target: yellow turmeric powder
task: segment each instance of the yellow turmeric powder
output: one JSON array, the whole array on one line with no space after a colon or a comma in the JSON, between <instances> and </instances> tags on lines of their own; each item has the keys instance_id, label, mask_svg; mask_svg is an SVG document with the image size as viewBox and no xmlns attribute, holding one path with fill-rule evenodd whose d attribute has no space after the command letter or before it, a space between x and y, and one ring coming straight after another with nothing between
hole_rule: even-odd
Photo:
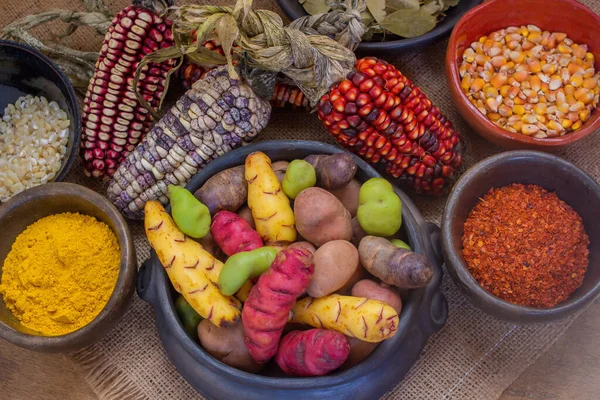
<instances>
[{"instance_id":1,"label":"yellow turmeric powder","mask_svg":"<svg viewBox=\"0 0 600 400\"><path fill-rule=\"evenodd\" d=\"M120 249L117 239L108 226L92 217L75 213L63 213L42 218L31 225L18 236L4 262L0 287L0 291L8 308L21 322L25 327L47 336L55 336L70 333L84 326L93 320L106 305L115 287L119 272L120 258Z\"/></svg>"}]
</instances>

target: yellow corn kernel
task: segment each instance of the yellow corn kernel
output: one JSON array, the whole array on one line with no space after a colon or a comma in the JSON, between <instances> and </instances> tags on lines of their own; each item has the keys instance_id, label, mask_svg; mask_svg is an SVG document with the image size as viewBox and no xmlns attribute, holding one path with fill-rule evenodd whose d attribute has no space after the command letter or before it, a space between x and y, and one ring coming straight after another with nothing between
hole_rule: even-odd
<instances>
[{"instance_id":1,"label":"yellow corn kernel","mask_svg":"<svg viewBox=\"0 0 600 400\"><path fill-rule=\"evenodd\" d=\"M557 108L557 110L562 113L565 114L569 112L570 107L569 102L568 104L565 99L565 102L566 103L560 104Z\"/></svg>"},{"instance_id":2,"label":"yellow corn kernel","mask_svg":"<svg viewBox=\"0 0 600 400\"><path fill-rule=\"evenodd\" d=\"M520 93L520 88L517 86L511 86L511 87L508 92L508 97L512 99L514 99L517 95L518 97L519 91Z\"/></svg>"},{"instance_id":3,"label":"yellow corn kernel","mask_svg":"<svg viewBox=\"0 0 600 400\"><path fill-rule=\"evenodd\" d=\"M535 47L535 43L528 41L526 41L522 44L521 49L524 51L526 51L526 55L529 57L531 56L530 52L528 51Z\"/></svg>"},{"instance_id":4,"label":"yellow corn kernel","mask_svg":"<svg viewBox=\"0 0 600 400\"><path fill-rule=\"evenodd\" d=\"M507 59L503 56L502 55L498 55L496 56L491 58L490 62L492 65L494 67L499 69L502 66L507 63Z\"/></svg>"},{"instance_id":5,"label":"yellow corn kernel","mask_svg":"<svg viewBox=\"0 0 600 400\"><path fill-rule=\"evenodd\" d=\"M515 129L516 132L521 132L523 125L524 125L523 122L519 121L518 121L511 124L512 128Z\"/></svg>"},{"instance_id":6,"label":"yellow corn kernel","mask_svg":"<svg viewBox=\"0 0 600 400\"><path fill-rule=\"evenodd\" d=\"M585 56L585 59L587 62L594 63L594 56L591 52L587 52Z\"/></svg>"},{"instance_id":7,"label":"yellow corn kernel","mask_svg":"<svg viewBox=\"0 0 600 400\"><path fill-rule=\"evenodd\" d=\"M570 129L573 124L573 122L568 119L562 119L561 122L562 127L565 129Z\"/></svg>"},{"instance_id":8,"label":"yellow corn kernel","mask_svg":"<svg viewBox=\"0 0 600 400\"><path fill-rule=\"evenodd\" d=\"M540 78L536 75L534 75L529 78L529 80L530 88L535 91L537 92L541 90L541 86L542 82Z\"/></svg>"},{"instance_id":9,"label":"yellow corn kernel","mask_svg":"<svg viewBox=\"0 0 600 400\"><path fill-rule=\"evenodd\" d=\"M564 91L566 95L573 95L576 89L575 88L573 85L568 84L564 86Z\"/></svg>"},{"instance_id":10,"label":"yellow corn kernel","mask_svg":"<svg viewBox=\"0 0 600 400\"><path fill-rule=\"evenodd\" d=\"M548 93L550 91L549 86L549 84L545 82L542 82L541 85L541 91L545 93Z\"/></svg>"},{"instance_id":11,"label":"yellow corn kernel","mask_svg":"<svg viewBox=\"0 0 600 400\"><path fill-rule=\"evenodd\" d=\"M511 88L511 86L509 85L504 85L499 88L499 92L502 97L505 98L508 96L508 93ZM492 85L494 85L494 76L492 79Z\"/></svg>"},{"instance_id":12,"label":"yellow corn kernel","mask_svg":"<svg viewBox=\"0 0 600 400\"><path fill-rule=\"evenodd\" d=\"M533 124L537 123L538 120L536 116L535 115L527 114L522 117L522 122L524 122L526 124Z\"/></svg>"},{"instance_id":13,"label":"yellow corn kernel","mask_svg":"<svg viewBox=\"0 0 600 400\"><path fill-rule=\"evenodd\" d=\"M528 40L536 44L538 44L541 42L542 38L542 36L540 32L530 32L530 33L527 38L528 38Z\"/></svg>"},{"instance_id":14,"label":"yellow corn kernel","mask_svg":"<svg viewBox=\"0 0 600 400\"><path fill-rule=\"evenodd\" d=\"M497 113L498 111L498 104L495 98L487 98L485 101L485 105L486 109L494 113Z\"/></svg>"},{"instance_id":15,"label":"yellow corn kernel","mask_svg":"<svg viewBox=\"0 0 600 400\"><path fill-rule=\"evenodd\" d=\"M579 119L584 122L585 122L590 118L591 112L591 111L587 108L579 112Z\"/></svg>"},{"instance_id":16,"label":"yellow corn kernel","mask_svg":"<svg viewBox=\"0 0 600 400\"><path fill-rule=\"evenodd\" d=\"M581 74L583 74L585 70L584 70L582 66L572 62L568 65L568 67L567 69L570 75Z\"/></svg>"},{"instance_id":17,"label":"yellow corn kernel","mask_svg":"<svg viewBox=\"0 0 600 400\"><path fill-rule=\"evenodd\" d=\"M561 68L560 73L561 78L564 83L569 82L571 75L566 67L562 67L564 68Z\"/></svg>"},{"instance_id":18,"label":"yellow corn kernel","mask_svg":"<svg viewBox=\"0 0 600 400\"><path fill-rule=\"evenodd\" d=\"M595 72L594 68L590 68L586 70L584 70L583 79L591 78L595 76Z\"/></svg>"},{"instance_id":19,"label":"yellow corn kernel","mask_svg":"<svg viewBox=\"0 0 600 400\"><path fill-rule=\"evenodd\" d=\"M511 51L509 54L510 59L517 64L523 62L525 55L523 52L517 51Z\"/></svg>"},{"instance_id":20,"label":"yellow corn kernel","mask_svg":"<svg viewBox=\"0 0 600 400\"><path fill-rule=\"evenodd\" d=\"M485 84L485 82L484 80L480 78L476 78L472 83L470 87L470 92L473 93L481 91Z\"/></svg>"},{"instance_id":21,"label":"yellow corn kernel","mask_svg":"<svg viewBox=\"0 0 600 400\"><path fill-rule=\"evenodd\" d=\"M570 105L570 111L573 112L578 112L584 109L585 108L585 104L583 103L584 102L578 101L575 103Z\"/></svg>"},{"instance_id":22,"label":"yellow corn kernel","mask_svg":"<svg viewBox=\"0 0 600 400\"><path fill-rule=\"evenodd\" d=\"M520 98L521 97L515 97L514 100L514 104L519 105L523 105L525 104L525 100Z\"/></svg>"},{"instance_id":23,"label":"yellow corn kernel","mask_svg":"<svg viewBox=\"0 0 600 400\"><path fill-rule=\"evenodd\" d=\"M524 37L527 37L529 34L530 33L526 26L521 26L518 32Z\"/></svg>"},{"instance_id":24,"label":"yellow corn kernel","mask_svg":"<svg viewBox=\"0 0 600 400\"><path fill-rule=\"evenodd\" d=\"M511 40L513 41L507 41L506 47L511 50L516 50L519 46L520 45L519 41L515 40Z\"/></svg>"},{"instance_id":25,"label":"yellow corn kernel","mask_svg":"<svg viewBox=\"0 0 600 400\"><path fill-rule=\"evenodd\" d=\"M475 61L477 64L478 65L483 66L486 62L490 60L490 57L483 54L476 54L475 57Z\"/></svg>"},{"instance_id":26,"label":"yellow corn kernel","mask_svg":"<svg viewBox=\"0 0 600 400\"><path fill-rule=\"evenodd\" d=\"M527 61L528 66L531 73L538 73L542 71L542 66L540 61L539 60L530 58Z\"/></svg>"},{"instance_id":27,"label":"yellow corn kernel","mask_svg":"<svg viewBox=\"0 0 600 400\"><path fill-rule=\"evenodd\" d=\"M561 131L564 130L564 129L561 124L553 120L550 120L546 125L547 128L551 130Z\"/></svg>"},{"instance_id":28,"label":"yellow corn kernel","mask_svg":"<svg viewBox=\"0 0 600 400\"><path fill-rule=\"evenodd\" d=\"M524 124L522 127L521 132L526 135L529 136L531 136L539 132L540 130L540 128L533 124Z\"/></svg>"},{"instance_id":29,"label":"yellow corn kernel","mask_svg":"<svg viewBox=\"0 0 600 400\"><path fill-rule=\"evenodd\" d=\"M483 37L479 38L479 43L483 43L482 44L489 38L486 36L481 36Z\"/></svg>"},{"instance_id":30,"label":"yellow corn kernel","mask_svg":"<svg viewBox=\"0 0 600 400\"><path fill-rule=\"evenodd\" d=\"M528 72L523 70L519 71L517 71L513 76L516 81L520 83L526 81L529 76Z\"/></svg>"},{"instance_id":31,"label":"yellow corn kernel","mask_svg":"<svg viewBox=\"0 0 600 400\"><path fill-rule=\"evenodd\" d=\"M575 91L573 95L577 100L581 100L588 92L589 94L589 90L582 87L578 87Z\"/></svg>"},{"instance_id":32,"label":"yellow corn kernel","mask_svg":"<svg viewBox=\"0 0 600 400\"><path fill-rule=\"evenodd\" d=\"M463 77L461 81L461 87L464 91L468 91L472 84L473 83L473 79L468 75L467 75Z\"/></svg>"},{"instance_id":33,"label":"yellow corn kernel","mask_svg":"<svg viewBox=\"0 0 600 400\"><path fill-rule=\"evenodd\" d=\"M567 102L569 105L570 106L571 106L578 102L577 101L572 94L567 94L566 97Z\"/></svg>"},{"instance_id":34,"label":"yellow corn kernel","mask_svg":"<svg viewBox=\"0 0 600 400\"><path fill-rule=\"evenodd\" d=\"M596 87L597 83L597 78L592 77L590 78L585 78L582 86L587 89L592 89Z\"/></svg>"},{"instance_id":35,"label":"yellow corn kernel","mask_svg":"<svg viewBox=\"0 0 600 400\"><path fill-rule=\"evenodd\" d=\"M500 73L493 75L490 81L491 85L495 88L498 89L505 85L508 81L508 76L504 73Z\"/></svg>"},{"instance_id":36,"label":"yellow corn kernel","mask_svg":"<svg viewBox=\"0 0 600 400\"><path fill-rule=\"evenodd\" d=\"M587 69L594 68L594 67L593 63L587 62L587 61L582 64L582 66L583 68L587 70Z\"/></svg>"},{"instance_id":37,"label":"yellow corn kernel","mask_svg":"<svg viewBox=\"0 0 600 400\"><path fill-rule=\"evenodd\" d=\"M468 48L464 50L463 55L463 60L467 62L468 63L472 63L475 59L475 52L472 48Z\"/></svg>"},{"instance_id":38,"label":"yellow corn kernel","mask_svg":"<svg viewBox=\"0 0 600 400\"><path fill-rule=\"evenodd\" d=\"M587 50L587 46L585 45L578 45L574 44L572 47L573 51L573 56L579 59L585 59L586 54Z\"/></svg>"},{"instance_id":39,"label":"yellow corn kernel","mask_svg":"<svg viewBox=\"0 0 600 400\"><path fill-rule=\"evenodd\" d=\"M542 65L542 72L547 75L551 75L555 73L557 69L557 66L554 64L547 64L549 63Z\"/></svg>"},{"instance_id":40,"label":"yellow corn kernel","mask_svg":"<svg viewBox=\"0 0 600 400\"><path fill-rule=\"evenodd\" d=\"M581 128L582 124L582 121L578 121L574 123L571 128L574 132L575 131Z\"/></svg>"},{"instance_id":41,"label":"yellow corn kernel","mask_svg":"<svg viewBox=\"0 0 600 400\"><path fill-rule=\"evenodd\" d=\"M555 39L559 42L560 42L564 41L568 34L560 32L555 32L557 33L554 33L550 36L554 36Z\"/></svg>"},{"instance_id":42,"label":"yellow corn kernel","mask_svg":"<svg viewBox=\"0 0 600 400\"><path fill-rule=\"evenodd\" d=\"M499 94L497 89L489 84L486 84L483 89L483 92L487 98L494 97L492 98L496 98Z\"/></svg>"},{"instance_id":43,"label":"yellow corn kernel","mask_svg":"<svg viewBox=\"0 0 600 400\"><path fill-rule=\"evenodd\" d=\"M556 75L552 75L550 78L549 87L550 90L555 90L559 89L562 85L562 79L560 76Z\"/></svg>"},{"instance_id":44,"label":"yellow corn kernel","mask_svg":"<svg viewBox=\"0 0 600 400\"><path fill-rule=\"evenodd\" d=\"M572 86L576 88L582 86L583 82L583 76L579 74L576 74L571 77L569 81Z\"/></svg>"},{"instance_id":45,"label":"yellow corn kernel","mask_svg":"<svg viewBox=\"0 0 600 400\"><path fill-rule=\"evenodd\" d=\"M509 117L513 115L513 111L511 107L505 106L507 105L501 104L498 109L498 113L503 117Z\"/></svg>"},{"instance_id":46,"label":"yellow corn kernel","mask_svg":"<svg viewBox=\"0 0 600 400\"><path fill-rule=\"evenodd\" d=\"M513 107L513 112L517 115L521 115L525 114L525 107L524 107L520 104L515 104Z\"/></svg>"},{"instance_id":47,"label":"yellow corn kernel","mask_svg":"<svg viewBox=\"0 0 600 400\"><path fill-rule=\"evenodd\" d=\"M563 43L559 43L556 48L557 49L559 53L565 54L569 54L572 53L572 49L568 46Z\"/></svg>"},{"instance_id":48,"label":"yellow corn kernel","mask_svg":"<svg viewBox=\"0 0 600 400\"><path fill-rule=\"evenodd\" d=\"M587 92L578 99L580 101L584 104L587 105L591 104L594 100L594 98L595 96L593 92Z\"/></svg>"},{"instance_id":49,"label":"yellow corn kernel","mask_svg":"<svg viewBox=\"0 0 600 400\"><path fill-rule=\"evenodd\" d=\"M499 113L491 112L487 114L487 116L490 120L494 122L498 121L501 117L501 115Z\"/></svg>"},{"instance_id":50,"label":"yellow corn kernel","mask_svg":"<svg viewBox=\"0 0 600 400\"><path fill-rule=\"evenodd\" d=\"M533 111L537 114L539 115L543 115L546 114L547 110L547 107L545 103L538 103L533 107Z\"/></svg>"}]
</instances>

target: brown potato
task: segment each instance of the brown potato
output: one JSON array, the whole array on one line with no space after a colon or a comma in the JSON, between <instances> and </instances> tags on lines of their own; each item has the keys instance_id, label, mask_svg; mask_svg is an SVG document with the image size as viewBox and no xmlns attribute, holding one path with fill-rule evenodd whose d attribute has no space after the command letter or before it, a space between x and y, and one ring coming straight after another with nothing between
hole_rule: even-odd
<instances>
[{"instance_id":1,"label":"brown potato","mask_svg":"<svg viewBox=\"0 0 600 400\"><path fill-rule=\"evenodd\" d=\"M244 173L245 168L242 164L241 166L230 168L219 173L208 179L204 185L194 193L195 197L208 207L212 216L219 211L224 210L235 212L246 202L248 193L247 188L247 184Z\"/></svg>"},{"instance_id":2,"label":"brown potato","mask_svg":"<svg viewBox=\"0 0 600 400\"><path fill-rule=\"evenodd\" d=\"M308 241L317 246L320 246L332 240L350 240L352 236L352 229L350 213L334 195L323 189L315 187L304 189L297 197L294 203L294 211L296 222L296 227L299 234Z\"/></svg>"},{"instance_id":3,"label":"brown potato","mask_svg":"<svg viewBox=\"0 0 600 400\"><path fill-rule=\"evenodd\" d=\"M348 369L354 366L362 361L374 351L380 343L374 343L362 341L354 337L347 337L349 341L351 347L349 356L345 362L341 367L342 370Z\"/></svg>"},{"instance_id":4,"label":"brown potato","mask_svg":"<svg viewBox=\"0 0 600 400\"><path fill-rule=\"evenodd\" d=\"M287 247L290 248L304 248L308 250L314 255L316 251L316 247L309 242L305 241L297 241L299 242L292 243L292 244Z\"/></svg>"},{"instance_id":5,"label":"brown potato","mask_svg":"<svg viewBox=\"0 0 600 400\"><path fill-rule=\"evenodd\" d=\"M271 164L271 166L277 177L280 183L281 183L285 175L289 162L287 161L277 161Z\"/></svg>"},{"instance_id":6,"label":"brown potato","mask_svg":"<svg viewBox=\"0 0 600 400\"><path fill-rule=\"evenodd\" d=\"M244 343L245 335L243 325L241 320L236 323L233 327L227 328L218 327L205 318L198 326L198 334L201 346L211 355L220 361L232 367L240 369L249 372L257 372L262 369L262 365L255 363L250 356Z\"/></svg>"},{"instance_id":7,"label":"brown potato","mask_svg":"<svg viewBox=\"0 0 600 400\"><path fill-rule=\"evenodd\" d=\"M352 217L355 217L357 212L358 206L358 198L361 184L358 180L353 179L349 184L339 189L330 190L331 193L338 198L350 213Z\"/></svg>"},{"instance_id":8,"label":"brown potato","mask_svg":"<svg viewBox=\"0 0 600 400\"><path fill-rule=\"evenodd\" d=\"M364 237L368 235L362 228L356 216L351 220L352 230L352 235L351 242L354 246L358 247L361 241Z\"/></svg>"},{"instance_id":9,"label":"brown potato","mask_svg":"<svg viewBox=\"0 0 600 400\"><path fill-rule=\"evenodd\" d=\"M433 266L426 256L401 248L396 247L385 238L370 236L365 236L360 242L358 246L361 264L373 275L385 283L391 285L404 289L412 289L426 286L431 280L433 276L434 270Z\"/></svg>"},{"instance_id":10,"label":"brown potato","mask_svg":"<svg viewBox=\"0 0 600 400\"><path fill-rule=\"evenodd\" d=\"M354 274L352 276L341 288L335 292L341 295L351 295L351 292L354 285L361 280L370 278L371 276L366 270L359 262Z\"/></svg>"},{"instance_id":11,"label":"brown potato","mask_svg":"<svg viewBox=\"0 0 600 400\"><path fill-rule=\"evenodd\" d=\"M357 248L349 242L344 240L334 240L326 243L317 249L314 255L315 268L313 276L308 286L307 291L311 297L318 298L333 293L342 287L354 274L358 266L359 257Z\"/></svg>"},{"instance_id":12,"label":"brown potato","mask_svg":"<svg viewBox=\"0 0 600 400\"><path fill-rule=\"evenodd\" d=\"M241 208L237 213L240 217L247 221L252 228L253 229L255 229L255 223L250 208L246 205Z\"/></svg>"},{"instance_id":13,"label":"brown potato","mask_svg":"<svg viewBox=\"0 0 600 400\"><path fill-rule=\"evenodd\" d=\"M382 282L376 282L367 278L356 283L352 288L351 295L357 297L363 297L376 300L380 300L386 303L392 307L400 314L402 309L402 302L401 297L398 291Z\"/></svg>"}]
</instances>

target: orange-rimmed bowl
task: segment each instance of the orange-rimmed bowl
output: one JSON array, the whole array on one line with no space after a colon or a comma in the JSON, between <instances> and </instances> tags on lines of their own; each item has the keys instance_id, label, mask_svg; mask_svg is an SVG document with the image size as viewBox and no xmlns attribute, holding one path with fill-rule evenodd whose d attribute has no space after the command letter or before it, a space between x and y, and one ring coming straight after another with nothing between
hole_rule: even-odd
<instances>
[{"instance_id":1,"label":"orange-rimmed bowl","mask_svg":"<svg viewBox=\"0 0 600 400\"><path fill-rule=\"evenodd\" d=\"M557 151L591 134L600 128L600 110L596 108L587 122L578 130L557 138L540 139L508 131L499 127L486 118L468 99L462 90L459 72L463 51L481 37L502 28L532 24L551 32L565 32L575 43L588 45L589 50L595 57L595 68L600 71L600 17L588 8L575 0L489 0L465 14L454 28L450 38L446 55L446 72L449 88L457 109L470 126L480 135L491 142L508 149L526 149L548 151Z\"/></svg>"}]
</instances>

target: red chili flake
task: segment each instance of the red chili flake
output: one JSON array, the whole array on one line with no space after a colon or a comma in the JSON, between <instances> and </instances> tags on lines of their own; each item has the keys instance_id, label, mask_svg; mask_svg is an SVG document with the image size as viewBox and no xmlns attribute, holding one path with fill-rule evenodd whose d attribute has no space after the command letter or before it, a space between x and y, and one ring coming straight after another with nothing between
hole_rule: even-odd
<instances>
[{"instance_id":1,"label":"red chili flake","mask_svg":"<svg viewBox=\"0 0 600 400\"><path fill-rule=\"evenodd\" d=\"M580 216L555 194L535 185L512 184L498 189L491 188L470 213L464 226L463 242L463 253L471 274L485 290L506 301L520 305L541 308L553 307L566 299L582 284L589 260L589 240Z\"/></svg>"}]
</instances>

